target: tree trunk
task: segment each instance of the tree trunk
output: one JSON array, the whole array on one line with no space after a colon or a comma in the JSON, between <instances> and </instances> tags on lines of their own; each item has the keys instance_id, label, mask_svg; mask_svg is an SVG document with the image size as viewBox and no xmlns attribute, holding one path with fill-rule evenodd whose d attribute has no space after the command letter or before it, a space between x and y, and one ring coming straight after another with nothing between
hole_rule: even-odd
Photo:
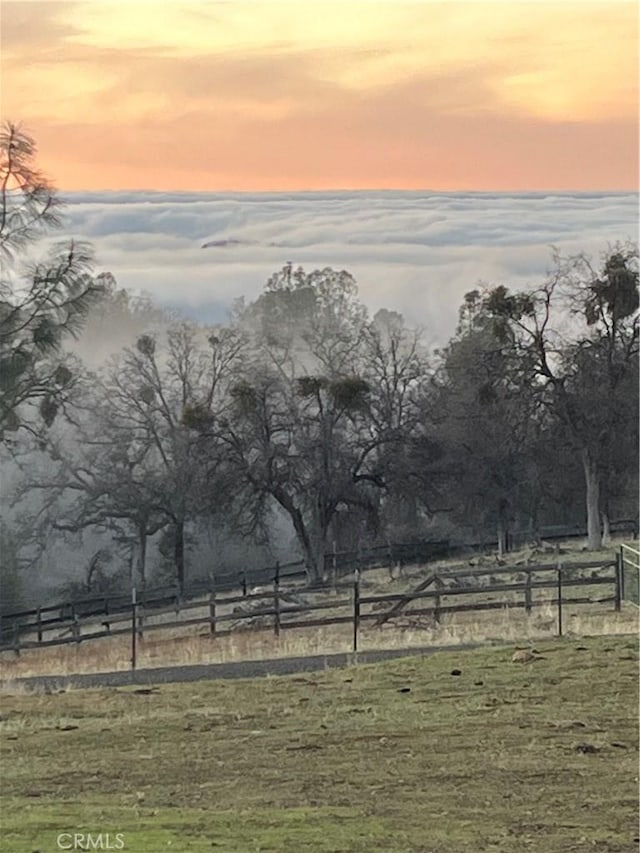
<instances>
[{"instance_id":1,"label":"tree trunk","mask_svg":"<svg viewBox=\"0 0 640 853\"><path fill-rule=\"evenodd\" d=\"M307 578L310 583L316 583L320 578L316 562L314 550L300 510L295 509L290 515L299 544L302 550L307 574Z\"/></svg>"},{"instance_id":2,"label":"tree trunk","mask_svg":"<svg viewBox=\"0 0 640 853\"><path fill-rule=\"evenodd\" d=\"M538 546L541 544L541 539L538 520L539 514L539 504L537 499L536 499L530 511L528 523L528 536L529 542Z\"/></svg>"},{"instance_id":3,"label":"tree trunk","mask_svg":"<svg viewBox=\"0 0 640 853\"><path fill-rule=\"evenodd\" d=\"M316 579L321 581L326 584L329 580L325 558L328 551L329 533L328 526L322 525L318 530L315 537L314 562Z\"/></svg>"},{"instance_id":4,"label":"tree trunk","mask_svg":"<svg viewBox=\"0 0 640 853\"><path fill-rule=\"evenodd\" d=\"M185 558L184 535L184 521L180 521L175 523L174 532L174 560L176 571L176 578L180 592L183 593L185 585Z\"/></svg>"},{"instance_id":5,"label":"tree trunk","mask_svg":"<svg viewBox=\"0 0 640 853\"><path fill-rule=\"evenodd\" d=\"M599 550L602 546L602 537L600 523L599 496L599 474L597 466L588 451L584 450L582 456L586 489L587 531L587 546L589 550Z\"/></svg>"},{"instance_id":6,"label":"tree trunk","mask_svg":"<svg viewBox=\"0 0 640 853\"><path fill-rule=\"evenodd\" d=\"M301 511L295 505L291 497L282 488L277 488L271 493L288 514L292 522L297 539L302 551L309 583L314 584L321 581L324 569L324 547L321 560L318 560L318 543L312 541Z\"/></svg>"},{"instance_id":7,"label":"tree trunk","mask_svg":"<svg viewBox=\"0 0 640 853\"><path fill-rule=\"evenodd\" d=\"M498 555L501 559L505 555L506 551L506 530L503 523L503 519L499 519L497 529L497 541Z\"/></svg>"},{"instance_id":8,"label":"tree trunk","mask_svg":"<svg viewBox=\"0 0 640 853\"><path fill-rule=\"evenodd\" d=\"M600 501L601 511L602 533L602 544L606 546L610 545L611 541L610 507L608 485L606 477L600 486Z\"/></svg>"},{"instance_id":9,"label":"tree trunk","mask_svg":"<svg viewBox=\"0 0 640 853\"><path fill-rule=\"evenodd\" d=\"M508 549L508 522L506 514L506 501L501 501L499 508L497 529L498 549L498 555L501 559L505 555Z\"/></svg>"}]
</instances>

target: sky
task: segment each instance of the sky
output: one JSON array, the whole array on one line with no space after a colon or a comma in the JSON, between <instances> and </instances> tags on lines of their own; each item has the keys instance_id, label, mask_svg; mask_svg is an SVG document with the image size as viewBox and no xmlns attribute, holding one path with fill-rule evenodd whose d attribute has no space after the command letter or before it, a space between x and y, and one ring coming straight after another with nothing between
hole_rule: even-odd
<instances>
[{"instance_id":1,"label":"sky","mask_svg":"<svg viewBox=\"0 0 640 853\"><path fill-rule=\"evenodd\" d=\"M404 189L520 191L537 190L636 190L638 183L638 12L635 2L516 2L405 2L374 0L272 2L268 0L213 2L39 2L0 0L1 116L24 124L38 140L41 165L62 190L257 191Z\"/></svg>"}]
</instances>

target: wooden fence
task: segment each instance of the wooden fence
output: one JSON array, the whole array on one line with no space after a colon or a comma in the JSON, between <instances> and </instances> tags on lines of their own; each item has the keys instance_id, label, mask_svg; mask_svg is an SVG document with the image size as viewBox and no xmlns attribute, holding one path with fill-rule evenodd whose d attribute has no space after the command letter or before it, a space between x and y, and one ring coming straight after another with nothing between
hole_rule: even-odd
<instances>
[{"instance_id":1,"label":"wooden fence","mask_svg":"<svg viewBox=\"0 0 640 853\"><path fill-rule=\"evenodd\" d=\"M12 650L18 655L21 650L74 643L79 644L102 638L128 634L131 638L131 666L136 666L138 640L150 632L194 626L202 626L213 639L241 629L270 628L277 638L285 630L340 625L352 625L352 649L357 652L364 624L375 628L397 619L429 619L435 625L447 614L521 608L529 615L536 607L551 605L556 611L556 634L563 634L563 606L589 604L611 604L615 610L620 610L622 598L622 562L619 554L616 560L505 566L481 568L464 565L428 574L414 590L397 593L365 595L363 591L362 572L356 568L351 579L337 581L330 591L317 592L307 588L284 586L280 565L276 565L269 589L228 596L213 587L199 597L186 601L177 596L162 600L139 600L135 597L116 611L109 611L107 607L80 615L76 608L50 617L46 607L24 612L22 618L14 620L12 638L0 645L0 650ZM597 596L597 589L603 589L603 595ZM581 589L589 595L579 595Z\"/></svg>"},{"instance_id":2,"label":"wooden fence","mask_svg":"<svg viewBox=\"0 0 640 853\"><path fill-rule=\"evenodd\" d=\"M14 647L19 636L25 632L35 632L41 643L48 630L62 626L67 628L72 637L77 633L79 624L89 618L104 617L105 625L120 621L119 617L131 612L131 592L123 594L108 594L94 595L13 612L0 612L0 649ZM325 576L335 589L338 582L358 569L363 577L371 569L409 564L423 565L434 560L481 552L496 546L493 540L463 544L453 543L447 539L405 543L387 543L354 551L328 552L325 556ZM214 578L192 582L187 589L180 591L175 584L138 589L138 606L141 611L165 607L184 611L187 600L198 600L215 588L216 594L240 590L245 598L253 587L271 584L275 569L275 565L238 571L217 573ZM281 583L306 585L307 577L303 560L279 564L278 570ZM540 537L549 542L585 535L584 529L574 525L546 527L539 529ZM610 525L613 533L629 532L637 536L638 520L616 520ZM531 531L517 531L511 534L512 543L528 541L531 537ZM633 576L629 584L633 588Z\"/></svg>"},{"instance_id":3,"label":"wooden fence","mask_svg":"<svg viewBox=\"0 0 640 853\"><path fill-rule=\"evenodd\" d=\"M131 592L123 594L108 594L94 595L13 612L0 612L0 649L15 646L17 636L25 631L34 631L41 642L47 630L67 624L72 635L79 629L73 625L89 618L105 616L105 623L112 623L131 611ZM388 543L354 551L329 552L325 556L325 576L333 585L358 569L363 576L372 569L388 566L411 564L420 565L438 559L480 552L495 547L495 541L491 540L465 544L453 543L448 540L428 540L423 542ZM186 599L195 600L208 595L213 587L217 594L240 590L245 598L251 588L271 583L275 570L275 565L232 572L217 572L214 578L192 582L187 589L180 591L175 584L138 589L138 605L142 610L168 607L184 609ZM280 583L306 584L307 576L303 560L279 564ZM584 529L577 526L555 526L540 528L539 535L548 542L585 535ZM612 532L629 532L637 536L638 520L631 519L612 521ZM531 537L531 531L517 531L511 534L512 543L528 541ZM629 587L633 589L633 576Z\"/></svg>"},{"instance_id":4,"label":"wooden fence","mask_svg":"<svg viewBox=\"0 0 640 853\"><path fill-rule=\"evenodd\" d=\"M99 616L112 617L109 621L117 621L118 615L131 612L131 591L125 594L108 594L96 595L39 606L35 608L0 614L0 648L14 643L16 631L35 630L41 639L44 632L57 626ZM341 578L353 573L356 568L363 572L387 566L424 563L448 555L449 540L438 540L413 543L390 543L357 551L331 552L325 555L326 576L333 585ZM197 600L214 590L219 593L240 591L245 599L252 588L271 584L277 566L269 566L232 573L219 573L210 578L192 583L186 590L180 591L176 584L151 587L137 591L137 603L142 608L153 609L165 607L184 609L186 600ZM302 560L277 565L281 583L306 585L307 574Z\"/></svg>"}]
</instances>

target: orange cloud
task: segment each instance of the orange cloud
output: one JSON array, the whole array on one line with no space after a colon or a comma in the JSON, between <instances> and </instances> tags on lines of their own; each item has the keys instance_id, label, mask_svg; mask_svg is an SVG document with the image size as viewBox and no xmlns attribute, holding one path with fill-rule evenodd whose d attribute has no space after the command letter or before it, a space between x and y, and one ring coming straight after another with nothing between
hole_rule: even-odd
<instances>
[{"instance_id":1,"label":"orange cloud","mask_svg":"<svg viewBox=\"0 0 640 853\"><path fill-rule=\"evenodd\" d=\"M3 115L27 122L39 140L43 164L63 188L269 189L347 187L481 189L625 189L637 187L637 19L631 3L388 3L345 2L341 3L128 4L88 2L79 3L3 3L2 51Z\"/></svg>"}]
</instances>

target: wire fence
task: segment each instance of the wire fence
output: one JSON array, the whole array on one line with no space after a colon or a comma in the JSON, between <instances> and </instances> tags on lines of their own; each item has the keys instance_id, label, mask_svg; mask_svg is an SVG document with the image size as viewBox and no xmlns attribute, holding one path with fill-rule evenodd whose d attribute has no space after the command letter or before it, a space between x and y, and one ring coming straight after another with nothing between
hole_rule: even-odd
<instances>
[{"instance_id":1,"label":"wire fence","mask_svg":"<svg viewBox=\"0 0 640 853\"><path fill-rule=\"evenodd\" d=\"M627 544L622 544L619 550L618 559L620 567L622 588L622 596L624 600L636 605L640 607L640 550Z\"/></svg>"}]
</instances>

